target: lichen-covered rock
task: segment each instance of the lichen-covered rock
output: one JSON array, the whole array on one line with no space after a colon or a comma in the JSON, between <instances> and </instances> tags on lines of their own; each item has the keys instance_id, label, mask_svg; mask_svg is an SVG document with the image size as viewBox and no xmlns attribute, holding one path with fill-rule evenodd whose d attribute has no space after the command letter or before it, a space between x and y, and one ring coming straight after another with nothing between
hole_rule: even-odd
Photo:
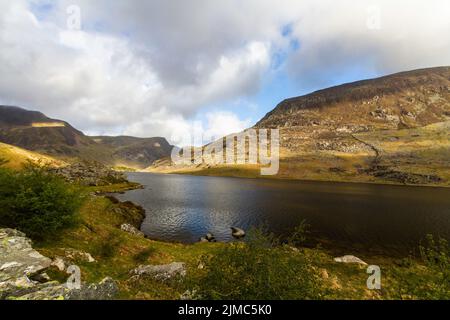
<instances>
[{"instance_id":1,"label":"lichen-covered rock","mask_svg":"<svg viewBox=\"0 0 450 320\"><path fill-rule=\"evenodd\" d=\"M82 284L81 289L75 290L71 289L65 284L49 281L51 280L44 271L52 265L54 265L64 270L66 265L62 258L57 259L52 263L52 260L42 255L33 249L31 240L27 238L25 234L16 230L8 229L0 229L0 300L8 299L9 300L106 300L113 299L116 295L118 291L118 287L115 281L110 278L106 278L98 284ZM65 249L67 255L73 258L83 259L83 261L92 262L93 258L87 253L71 249Z\"/></svg>"},{"instance_id":2,"label":"lichen-covered rock","mask_svg":"<svg viewBox=\"0 0 450 320\"><path fill-rule=\"evenodd\" d=\"M164 265L144 265L137 268L130 272L135 276L150 276L157 280L164 281L168 280L174 277L179 276L183 277L186 275L186 271L185 264L180 262L175 262L170 264Z\"/></svg>"},{"instance_id":3,"label":"lichen-covered rock","mask_svg":"<svg viewBox=\"0 0 450 320\"><path fill-rule=\"evenodd\" d=\"M97 284L82 285L81 289L70 289L64 284L60 284L56 282L53 282L42 285L35 286L34 289L27 293L24 290L21 295L19 291L7 297L8 300L111 300L115 298L118 292L118 287L115 281L110 278L106 278Z\"/></svg>"},{"instance_id":4,"label":"lichen-covered rock","mask_svg":"<svg viewBox=\"0 0 450 320\"><path fill-rule=\"evenodd\" d=\"M0 284L6 281L14 281L17 279L34 275L48 268L51 264L51 259L45 257L33 249L31 240L25 237L25 234L15 230L7 229L0 229Z\"/></svg>"},{"instance_id":5,"label":"lichen-covered rock","mask_svg":"<svg viewBox=\"0 0 450 320\"><path fill-rule=\"evenodd\" d=\"M57 282L52 282L42 285L38 285L33 288L33 290L28 290L31 292L26 293L22 292L22 294L17 294L19 293L9 295L6 299L9 300L66 300L68 295L70 291L65 285L62 285Z\"/></svg>"},{"instance_id":6,"label":"lichen-covered rock","mask_svg":"<svg viewBox=\"0 0 450 320\"><path fill-rule=\"evenodd\" d=\"M82 288L78 290L71 290L65 295L65 299L70 300L111 300L115 298L119 290L116 282L111 278L107 277L97 284L93 284L82 286Z\"/></svg>"},{"instance_id":7,"label":"lichen-covered rock","mask_svg":"<svg viewBox=\"0 0 450 320\"><path fill-rule=\"evenodd\" d=\"M136 236L141 237L145 237L144 233L139 230L133 226L129 224L122 224L121 226L121 230Z\"/></svg>"}]
</instances>

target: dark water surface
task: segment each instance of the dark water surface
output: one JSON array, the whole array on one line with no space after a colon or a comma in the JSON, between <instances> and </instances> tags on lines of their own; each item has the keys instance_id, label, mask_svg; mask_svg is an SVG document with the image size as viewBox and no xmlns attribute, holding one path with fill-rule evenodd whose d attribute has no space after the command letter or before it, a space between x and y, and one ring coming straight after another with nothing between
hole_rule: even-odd
<instances>
[{"instance_id":1,"label":"dark water surface","mask_svg":"<svg viewBox=\"0 0 450 320\"><path fill-rule=\"evenodd\" d=\"M146 209L146 217L141 230L152 239L189 243L194 242L209 232L213 233L220 242L232 240L230 226L236 226L248 230L250 227L264 225L271 231L279 235L286 235L305 218L311 226L312 235L316 238L324 240L325 245L358 250L411 250L427 234L432 233L450 240L450 189L436 188L316 182L307 182L190 176L186 175L163 175L143 173L129 173L129 179L145 186L144 190L133 190L117 197L121 200L127 200L137 203Z\"/></svg>"}]
</instances>

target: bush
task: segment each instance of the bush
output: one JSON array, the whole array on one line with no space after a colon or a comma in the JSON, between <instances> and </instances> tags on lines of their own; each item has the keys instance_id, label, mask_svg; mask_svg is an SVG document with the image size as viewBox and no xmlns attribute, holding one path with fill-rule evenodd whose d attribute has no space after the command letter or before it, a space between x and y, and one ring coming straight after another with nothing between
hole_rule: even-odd
<instances>
[{"instance_id":1,"label":"bush","mask_svg":"<svg viewBox=\"0 0 450 320\"><path fill-rule=\"evenodd\" d=\"M398 280L399 285L397 291L398 298L402 299L445 300L450 299L450 250L447 241L441 238L436 239L432 235L428 235L425 244L420 246L420 255L423 265L417 266L412 263L405 268L395 268L393 276Z\"/></svg>"},{"instance_id":2,"label":"bush","mask_svg":"<svg viewBox=\"0 0 450 320\"><path fill-rule=\"evenodd\" d=\"M134 254L133 259L136 263L143 264L147 262L149 258L153 256L157 253L157 249L153 248L154 247L150 247L142 250L135 255Z\"/></svg>"},{"instance_id":3,"label":"bush","mask_svg":"<svg viewBox=\"0 0 450 320\"><path fill-rule=\"evenodd\" d=\"M201 284L195 289L202 299L254 300L303 299L318 299L322 297L319 282L319 278L313 270L311 263L307 257L300 253L293 255L284 248L278 245L279 241L272 235L266 235L263 231L255 229L249 232L247 243L231 244L220 250L211 258L204 262L206 269L206 273L193 283Z\"/></svg>"},{"instance_id":4,"label":"bush","mask_svg":"<svg viewBox=\"0 0 450 320\"><path fill-rule=\"evenodd\" d=\"M108 259L113 258L116 254L120 246L121 242L120 237L120 233L115 231L111 231L113 232L110 232L106 239L101 239L97 246L96 245L93 249L94 254L104 259Z\"/></svg>"},{"instance_id":5,"label":"bush","mask_svg":"<svg viewBox=\"0 0 450 320\"><path fill-rule=\"evenodd\" d=\"M303 220L294 230L292 234L288 237L287 242L290 245L294 247L298 247L304 245L308 237L310 226L306 221L307 220Z\"/></svg>"},{"instance_id":6,"label":"bush","mask_svg":"<svg viewBox=\"0 0 450 320\"><path fill-rule=\"evenodd\" d=\"M44 168L28 165L22 172L13 172L6 169L0 169L0 226L17 229L21 230L31 238L39 241L50 239L58 236L61 231L74 225L76 221L75 214L82 202L82 196L79 190L65 182L60 178L48 173L48 171Z\"/></svg>"}]
</instances>

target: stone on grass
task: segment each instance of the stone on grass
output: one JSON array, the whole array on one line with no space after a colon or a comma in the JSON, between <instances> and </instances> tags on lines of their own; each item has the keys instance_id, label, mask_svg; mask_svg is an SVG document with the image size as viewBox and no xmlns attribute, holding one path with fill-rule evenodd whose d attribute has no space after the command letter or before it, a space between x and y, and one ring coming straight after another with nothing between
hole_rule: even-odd
<instances>
[{"instance_id":1,"label":"stone on grass","mask_svg":"<svg viewBox=\"0 0 450 320\"><path fill-rule=\"evenodd\" d=\"M352 255L346 255L346 256L334 258L334 260L335 262L351 264L351 263L363 265L367 265L367 263L357 257L356 257Z\"/></svg>"},{"instance_id":2,"label":"stone on grass","mask_svg":"<svg viewBox=\"0 0 450 320\"><path fill-rule=\"evenodd\" d=\"M121 226L121 230L123 231L139 237L145 237L144 233L139 230L133 226L129 224L122 224Z\"/></svg>"},{"instance_id":3,"label":"stone on grass","mask_svg":"<svg viewBox=\"0 0 450 320\"><path fill-rule=\"evenodd\" d=\"M185 264L180 262L175 262L170 264L164 265L144 265L140 266L132 271L131 273L136 276L150 276L157 280L164 281L168 280L177 276L185 277L186 271Z\"/></svg>"}]
</instances>

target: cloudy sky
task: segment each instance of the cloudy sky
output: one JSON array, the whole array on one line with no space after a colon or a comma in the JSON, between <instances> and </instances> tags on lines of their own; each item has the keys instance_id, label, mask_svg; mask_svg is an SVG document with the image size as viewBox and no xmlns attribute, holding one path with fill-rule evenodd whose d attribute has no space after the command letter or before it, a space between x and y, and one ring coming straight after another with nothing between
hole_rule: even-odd
<instances>
[{"instance_id":1,"label":"cloudy sky","mask_svg":"<svg viewBox=\"0 0 450 320\"><path fill-rule=\"evenodd\" d=\"M327 0L119 0L0 0L0 103L41 111L52 117L63 119L89 134L164 136L176 143L194 128L208 136L219 136L250 127L285 98L301 95L317 89L347 82L415 68L450 65L450 0L365 1Z\"/></svg>"}]
</instances>

